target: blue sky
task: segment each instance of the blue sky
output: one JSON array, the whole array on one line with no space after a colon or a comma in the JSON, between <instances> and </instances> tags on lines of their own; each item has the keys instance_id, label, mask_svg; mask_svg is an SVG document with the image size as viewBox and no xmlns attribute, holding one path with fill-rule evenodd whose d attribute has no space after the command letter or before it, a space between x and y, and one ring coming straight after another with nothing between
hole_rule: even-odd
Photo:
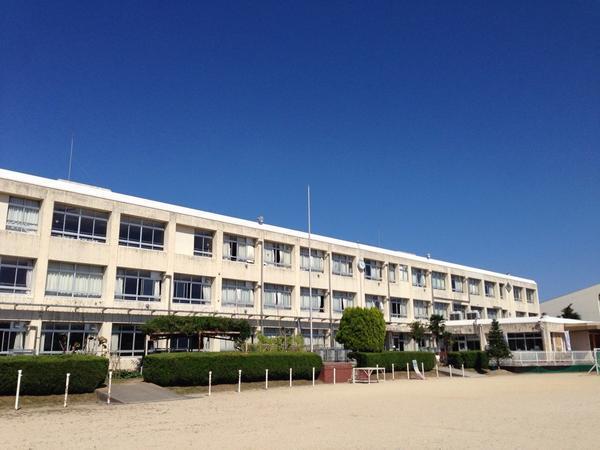
<instances>
[{"instance_id":1,"label":"blue sky","mask_svg":"<svg viewBox=\"0 0 600 450\"><path fill-rule=\"evenodd\" d=\"M313 232L415 253L537 279L542 299L600 282L600 3L596 1L550 2L334 2L309 1L285 2L28 2L4 0L0 8L0 167L56 178L66 178L70 134L75 132L74 180L104 186L122 192L250 219L262 214L270 224L305 229L306 184L313 189Z\"/></svg>"}]
</instances>

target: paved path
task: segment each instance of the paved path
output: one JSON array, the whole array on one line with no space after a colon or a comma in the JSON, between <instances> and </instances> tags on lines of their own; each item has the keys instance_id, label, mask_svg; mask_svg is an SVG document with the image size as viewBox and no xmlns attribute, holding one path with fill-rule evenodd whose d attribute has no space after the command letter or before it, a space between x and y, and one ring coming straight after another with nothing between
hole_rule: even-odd
<instances>
[{"instance_id":1,"label":"paved path","mask_svg":"<svg viewBox=\"0 0 600 450\"><path fill-rule=\"evenodd\" d=\"M151 383L136 380L122 383L113 383L111 390L111 402L129 404L168 401L185 399L186 398L170 390ZM107 394L107 388L96 389L97 396L101 400L106 402Z\"/></svg>"}]
</instances>

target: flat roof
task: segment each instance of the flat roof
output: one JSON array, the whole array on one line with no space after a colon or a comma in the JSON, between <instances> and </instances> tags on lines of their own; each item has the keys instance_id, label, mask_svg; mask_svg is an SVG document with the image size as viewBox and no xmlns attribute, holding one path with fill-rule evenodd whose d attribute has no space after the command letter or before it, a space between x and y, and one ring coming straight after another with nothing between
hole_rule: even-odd
<instances>
[{"instance_id":1,"label":"flat roof","mask_svg":"<svg viewBox=\"0 0 600 450\"><path fill-rule=\"evenodd\" d=\"M259 224L253 221L213 213L133 196L114 192L109 189L66 180L56 180L4 169L0 169L0 177L7 180L25 183L47 188L91 196L103 199L172 212L205 219L262 230L308 239L308 233L301 231L265 224ZM469 271L483 275L487 275L525 283L538 284L533 280L453 263L420 256L411 253L401 252L314 234L311 233L311 240L326 243L343 246L358 250L364 250L407 259L415 262L436 264L456 269Z\"/></svg>"}]
</instances>

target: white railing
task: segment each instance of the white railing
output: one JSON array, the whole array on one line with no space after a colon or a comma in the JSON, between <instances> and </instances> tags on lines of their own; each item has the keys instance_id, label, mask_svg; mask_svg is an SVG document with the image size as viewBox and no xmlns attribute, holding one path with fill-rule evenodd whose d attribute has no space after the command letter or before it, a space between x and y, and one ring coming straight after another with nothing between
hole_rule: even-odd
<instances>
[{"instance_id":1,"label":"white railing","mask_svg":"<svg viewBox=\"0 0 600 450\"><path fill-rule=\"evenodd\" d=\"M594 360L593 351L587 351L555 352L553 351L512 351L512 357L501 361L501 364L507 366L536 366L559 365L593 364Z\"/></svg>"}]
</instances>

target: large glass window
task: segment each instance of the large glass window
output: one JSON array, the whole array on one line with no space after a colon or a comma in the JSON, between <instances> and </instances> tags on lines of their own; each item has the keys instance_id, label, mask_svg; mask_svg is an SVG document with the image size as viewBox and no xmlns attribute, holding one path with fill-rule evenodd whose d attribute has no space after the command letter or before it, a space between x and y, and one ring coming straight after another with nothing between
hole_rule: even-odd
<instances>
[{"instance_id":1,"label":"large glass window","mask_svg":"<svg viewBox=\"0 0 600 450\"><path fill-rule=\"evenodd\" d=\"M160 250L164 250L164 242L165 224L163 223L144 219L128 216L122 216L120 224L119 244L124 246L135 247L145 249Z\"/></svg>"},{"instance_id":2,"label":"large glass window","mask_svg":"<svg viewBox=\"0 0 600 450\"><path fill-rule=\"evenodd\" d=\"M213 250L213 239L214 235L212 232L201 230L196 230L194 236L194 255L198 256L202 256L211 257Z\"/></svg>"},{"instance_id":3,"label":"large glass window","mask_svg":"<svg viewBox=\"0 0 600 450\"><path fill-rule=\"evenodd\" d=\"M27 294L31 291L31 285L33 266L33 260L28 259L0 256L0 293Z\"/></svg>"},{"instance_id":4,"label":"large glass window","mask_svg":"<svg viewBox=\"0 0 600 450\"><path fill-rule=\"evenodd\" d=\"M23 232L36 232L38 225L40 205L39 201L10 196L9 200L6 227L7 230L11 230Z\"/></svg>"},{"instance_id":5,"label":"large glass window","mask_svg":"<svg viewBox=\"0 0 600 450\"><path fill-rule=\"evenodd\" d=\"M485 293L486 297L495 297L495 282L485 281L484 285L485 287Z\"/></svg>"},{"instance_id":6,"label":"large glass window","mask_svg":"<svg viewBox=\"0 0 600 450\"><path fill-rule=\"evenodd\" d=\"M26 333L24 324L20 322L10 322L0 322L0 354L8 354L24 350Z\"/></svg>"},{"instance_id":7,"label":"large glass window","mask_svg":"<svg viewBox=\"0 0 600 450\"><path fill-rule=\"evenodd\" d=\"M432 285L433 289L440 290L445 290L446 288L446 275L445 273L437 272L432 272Z\"/></svg>"},{"instance_id":8,"label":"large glass window","mask_svg":"<svg viewBox=\"0 0 600 450\"><path fill-rule=\"evenodd\" d=\"M332 270L333 274L338 275L351 277L353 273L352 267L353 265L353 257L348 255L337 254L333 253L332 256L332 263L333 261Z\"/></svg>"},{"instance_id":9,"label":"large glass window","mask_svg":"<svg viewBox=\"0 0 600 450\"><path fill-rule=\"evenodd\" d=\"M291 267L291 258L292 246L285 244L267 241L265 244L264 254L265 260L265 264L270 265L287 268Z\"/></svg>"},{"instance_id":10,"label":"large glass window","mask_svg":"<svg viewBox=\"0 0 600 450\"><path fill-rule=\"evenodd\" d=\"M291 299L292 287L290 286L272 284L266 283L264 286L264 307L291 309Z\"/></svg>"},{"instance_id":11,"label":"large glass window","mask_svg":"<svg viewBox=\"0 0 600 450\"><path fill-rule=\"evenodd\" d=\"M508 343L510 350L515 351L543 351L543 341L542 337L540 333L507 333Z\"/></svg>"},{"instance_id":12,"label":"large glass window","mask_svg":"<svg viewBox=\"0 0 600 450\"><path fill-rule=\"evenodd\" d=\"M112 328L111 349L111 353L123 356L136 356L143 355L145 350L145 335L141 330L140 325L122 324L114 324L113 322Z\"/></svg>"},{"instance_id":13,"label":"large glass window","mask_svg":"<svg viewBox=\"0 0 600 450\"><path fill-rule=\"evenodd\" d=\"M51 236L57 236L78 239L105 242L107 229L108 213L96 211L59 204L56 204L54 209Z\"/></svg>"},{"instance_id":14,"label":"large glass window","mask_svg":"<svg viewBox=\"0 0 600 450\"><path fill-rule=\"evenodd\" d=\"M324 272L324 252L320 250L315 249L311 249L312 259L309 258L308 248L301 247L300 252L300 269L308 272L310 262L312 261L311 271L318 272Z\"/></svg>"},{"instance_id":15,"label":"large glass window","mask_svg":"<svg viewBox=\"0 0 600 450\"><path fill-rule=\"evenodd\" d=\"M325 304L326 294L324 290L312 288L312 310L318 312L325 312ZM311 304L309 292L309 288L302 287L301 290L301 310L308 310L311 308Z\"/></svg>"},{"instance_id":16,"label":"large glass window","mask_svg":"<svg viewBox=\"0 0 600 450\"><path fill-rule=\"evenodd\" d=\"M57 296L80 297L97 298L102 296L102 284L104 272L104 267L81 264L76 264L51 261L48 265L48 270L46 284L46 295Z\"/></svg>"},{"instance_id":17,"label":"large glass window","mask_svg":"<svg viewBox=\"0 0 600 450\"><path fill-rule=\"evenodd\" d=\"M426 272L424 269L414 268L413 266L412 271L412 285L416 287L425 287L426 285Z\"/></svg>"},{"instance_id":18,"label":"large glass window","mask_svg":"<svg viewBox=\"0 0 600 450\"><path fill-rule=\"evenodd\" d=\"M365 267L365 271L364 271L366 279L375 280L382 280L382 267L383 265L381 261L379 261L368 259L364 259Z\"/></svg>"},{"instance_id":19,"label":"large glass window","mask_svg":"<svg viewBox=\"0 0 600 450\"><path fill-rule=\"evenodd\" d=\"M452 291L458 293L463 293L464 291L464 277L457 275L452 275L451 278L452 287Z\"/></svg>"},{"instance_id":20,"label":"large glass window","mask_svg":"<svg viewBox=\"0 0 600 450\"><path fill-rule=\"evenodd\" d=\"M530 303L534 303L535 301L535 290L531 289L526 289L527 302Z\"/></svg>"},{"instance_id":21,"label":"large glass window","mask_svg":"<svg viewBox=\"0 0 600 450\"><path fill-rule=\"evenodd\" d=\"M520 287L513 287L514 301L519 302L523 301L522 300L522 288Z\"/></svg>"},{"instance_id":22,"label":"large glass window","mask_svg":"<svg viewBox=\"0 0 600 450\"><path fill-rule=\"evenodd\" d=\"M96 348L97 343L96 339L99 326L96 324L72 323L66 322L42 322L41 343L41 353L56 353L85 352L93 352Z\"/></svg>"},{"instance_id":23,"label":"large glass window","mask_svg":"<svg viewBox=\"0 0 600 450\"><path fill-rule=\"evenodd\" d=\"M226 234L224 235L223 252L223 259L228 260L252 263L254 262L255 239L245 237Z\"/></svg>"},{"instance_id":24,"label":"large glass window","mask_svg":"<svg viewBox=\"0 0 600 450\"><path fill-rule=\"evenodd\" d=\"M480 290L481 280L475 279L469 279L469 293L472 295L479 295L481 294Z\"/></svg>"},{"instance_id":25,"label":"large glass window","mask_svg":"<svg viewBox=\"0 0 600 450\"><path fill-rule=\"evenodd\" d=\"M211 299L211 291L212 279L207 277L179 274L174 274L174 280L173 303L200 304L210 303Z\"/></svg>"},{"instance_id":26,"label":"large glass window","mask_svg":"<svg viewBox=\"0 0 600 450\"><path fill-rule=\"evenodd\" d=\"M116 281L115 298L123 300L152 301L160 301L161 281L163 275L159 272L155 272L131 269L118 268Z\"/></svg>"},{"instance_id":27,"label":"large glass window","mask_svg":"<svg viewBox=\"0 0 600 450\"><path fill-rule=\"evenodd\" d=\"M366 308L376 308L380 310L383 308L383 297L375 295L371 295L367 294L365 296L365 302Z\"/></svg>"},{"instance_id":28,"label":"large glass window","mask_svg":"<svg viewBox=\"0 0 600 450\"><path fill-rule=\"evenodd\" d=\"M429 302L420 300L415 300L413 301L414 311L414 315L416 319L429 319Z\"/></svg>"},{"instance_id":29,"label":"large glass window","mask_svg":"<svg viewBox=\"0 0 600 450\"><path fill-rule=\"evenodd\" d=\"M408 314L407 311L407 306L408 300L400 298L390 298L390 316L393 318L406 318Z\"/></svg>"},{"instance_id":30,"label":"large glass window","mask_svg":"<svg viewBox=\"0 0 600 450\"><path fill-rule=\"evenodd\" d=\"M400 281L402 281L407 282L409 278L408 275L408 266L406 265L402 265L402 263L399 267Z\"/></svg>"},{"instance_id":31,"label":"large glass window","mask_svg":"<svg viewBox=\"0 0 600 450\"><path fill-rule=\"evenodd\" d=\"M434 302L433 305L433 314L435 314L441 316L445 319L448 319L448 313L449 305L448 303L438 302Z\"/></svg>"},{"instance_id":32,"label":"large glass window","mask_svg":"<svg viewBox=\"0 0 600 450\"><path fill-rule=\"evenodd\" d=\"M254 306L254 283L249 281L235 280L224 279L222 282L222 305L250 306Z\"/></svg>"},{"instance_id":33,"label":"large glass window","mask_svg":"<svg viewBox=\"0 0 600 450\"><path fill-rule=\"evenodd\" d=\"M351 292L333 291L333 310L336 312L343 312L345 308L354 307L354 302L355 294Z\"/></svg>"}]
</instances>

